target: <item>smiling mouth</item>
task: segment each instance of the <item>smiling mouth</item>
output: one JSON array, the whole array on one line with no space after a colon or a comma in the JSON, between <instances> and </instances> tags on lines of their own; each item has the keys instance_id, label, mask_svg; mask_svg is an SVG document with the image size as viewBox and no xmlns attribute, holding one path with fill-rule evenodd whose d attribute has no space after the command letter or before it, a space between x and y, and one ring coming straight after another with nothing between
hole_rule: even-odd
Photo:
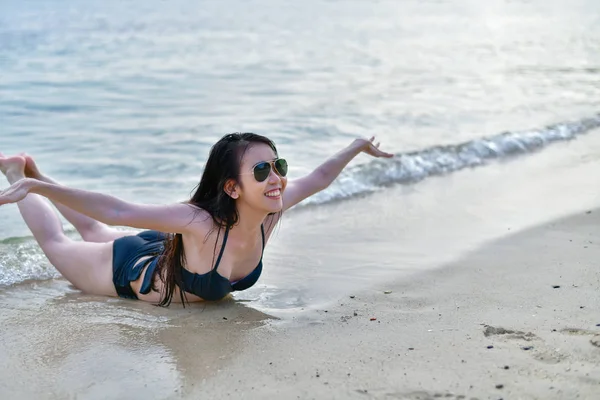
<instances>
[{"instance_id":1,"label":"smiling mouth","mask_svg":"<svg viewBox=\"0 0 600 400\"><path fill-rule=\"evenodd\" d=\"M265 194L266 197L273 198L277 198L281 196L281 190L279 189L274 189L276 190L272 190L266 193Z\"/></svg>"}]
</instances>

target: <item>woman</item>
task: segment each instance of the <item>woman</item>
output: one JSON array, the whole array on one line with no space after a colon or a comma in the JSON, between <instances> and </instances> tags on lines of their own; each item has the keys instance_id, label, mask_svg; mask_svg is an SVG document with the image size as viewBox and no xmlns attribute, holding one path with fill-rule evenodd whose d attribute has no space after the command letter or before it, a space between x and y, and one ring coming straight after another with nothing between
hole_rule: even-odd
<instances>
[{"instance_id":1,"label":"woman","mask_svg":"<svg viewBox=\"0 0 600 400\"><path fill-rule=\"evenodd\" d=\"M221 299L232 291L248 289L257 281L261 273L263 249L282 213L299 202L327 187L353 158L362 152L375 157L392 157L371 140L358 139L306 176L288 183L286 160L279 158L275 145L265 137L250 133L235 133L224 136L212 148L197 190L188 202L168 205L145 205L126 202L111 196L66 187L41 174L32 158L26 155L7 157L0 154L0 168L12 186L0 193L0 205L16 202L26 223L47 257L63 276L77 288L89 294L134 298L167 306L173 301L184 302ZM41 196L48 198L81 235L84 241L73 241L65 235L60 220L51 207ZM119 231L107 225L125 226L146 230L140 233Z\"/></svg>"}]
</instances>

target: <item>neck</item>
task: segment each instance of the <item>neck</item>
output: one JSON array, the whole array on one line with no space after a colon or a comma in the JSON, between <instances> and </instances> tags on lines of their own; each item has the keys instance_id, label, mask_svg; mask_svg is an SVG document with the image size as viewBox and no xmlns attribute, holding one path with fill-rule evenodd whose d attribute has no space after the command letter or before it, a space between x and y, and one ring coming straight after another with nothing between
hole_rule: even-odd
<instances>
[{"instance_id":1,"label":"neck","mask_svg":"<svg viewBox=\"0 0 600 400\"><path fill-rule=\"evenodd\" d=\"M268 214L269 213L263 212L257 212L256 210L245 207L243 205L238 207L239 219L238 224L233 228L237 231L242 235L250 235L254 234L259 230L261 225L264 221Z\"/></svg>"}]
</instances>

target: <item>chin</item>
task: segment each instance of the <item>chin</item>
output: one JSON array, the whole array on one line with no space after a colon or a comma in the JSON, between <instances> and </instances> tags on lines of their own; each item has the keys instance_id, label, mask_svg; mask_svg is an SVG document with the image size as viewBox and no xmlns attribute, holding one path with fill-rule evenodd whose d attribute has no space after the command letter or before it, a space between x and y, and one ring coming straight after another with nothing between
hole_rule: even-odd
<instances>
[{"instance_id":1,"label":"chin","mask_svg":"<svg viewBox=\"0 0 600 400\"><path fill-rule=\"evenodd\" d=\"M277 207L272 207L267 211L270 213L274 213L281 212L283 208L283 205L281 204Z\"/></svg>"},{"instance_id":2,"label":"chin","mask_svg":"<svg viewBox=\"0 0 600 400\"><path fill-rule=\"evenodd\" d=\"M280 201L276 204L270 204L269 206L265 207L265 211L266 211L269 213L276 213L282 211L283 205L284 204Z\"/></svg>"}]
</instances>

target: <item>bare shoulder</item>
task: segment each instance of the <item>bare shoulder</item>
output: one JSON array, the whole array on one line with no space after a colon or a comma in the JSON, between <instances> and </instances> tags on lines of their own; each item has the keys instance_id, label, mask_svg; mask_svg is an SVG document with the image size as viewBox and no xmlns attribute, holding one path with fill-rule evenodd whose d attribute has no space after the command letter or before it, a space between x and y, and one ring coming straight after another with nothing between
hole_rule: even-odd
<instances>
[{"instance_id":1,"label":"bare shoulder","mask_svg":"<svg viewBox=\"0 0 600 400\"><path fill-rule=\"evenodd\" d=\"M193 213L193 217L190 226L191 233L192 233L196 236L204 238L208 235L213 228L214 224L212 216L205 210L197 206L190 204L185 205L190 208Z\"/></svg>"}]
</instances>

